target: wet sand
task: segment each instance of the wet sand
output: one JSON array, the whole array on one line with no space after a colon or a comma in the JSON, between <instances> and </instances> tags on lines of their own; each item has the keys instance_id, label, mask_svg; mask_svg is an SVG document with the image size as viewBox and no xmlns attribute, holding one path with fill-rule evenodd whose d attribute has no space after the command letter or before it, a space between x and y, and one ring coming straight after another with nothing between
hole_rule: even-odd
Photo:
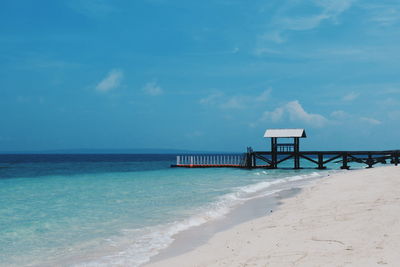
<instances>
[{"instance_id":1,"label":"wet sand","mask_svg":"<svg viewBox=\"0 0 400 267\"><path fill-rule=\"evenodd\" d=\"M288 198L282 198L277 210L272 213L267 213L220 231L216 229L197 237L191 233L183 233L183 236L177 238L180 249L173 249L153 259L147 266L383 266L396 266L400 260L400 200L400 167L389 166L387 167L341 172L319 180L304 188L300 193ZM265 201L265 209L275 208L277 203ZM248 205L259 205L260 201L246 204ZM263 210L262 206L255 210Z\"/></svg>"}]
</instances>

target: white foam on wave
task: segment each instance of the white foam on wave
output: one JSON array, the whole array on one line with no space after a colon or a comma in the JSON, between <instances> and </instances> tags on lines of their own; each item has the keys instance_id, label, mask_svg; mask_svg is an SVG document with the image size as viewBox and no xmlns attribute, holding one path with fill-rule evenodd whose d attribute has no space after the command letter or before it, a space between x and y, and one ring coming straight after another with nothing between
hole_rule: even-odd
<instances>
[{"instance_id":1,"label":"white foam on wave","mask_svg":"<svg viewBox=\"0 0 400 267\"><path fill-rule=\"evenodd\" d=\"M80 263L73 265L78 267L107 266L139 266L149 261L150 258L158 254L160 250L167 248L174 240L174 236L179 233L193 227L198 226L216 219L221 218L228 214L234 207L252 199L263 197L274 194L287 188L278 186L293 182L322 177L324 176L322 173L314 172L309 174L292 176L266 181L264 181L236 188L232 192L219 197L217 201L209 205L198 210L197 214L181 221L178 221L164 225L142 229L143 234L138 237L136 236L130 245L119 252L106 256L101 257L94 261ZM137 232L136 228L131 230L128 229L124 231L126 238L134 238L128 232ZM115 247L115 240L109 240ZM275 189L271 189L272 186L277 186Z\"/></svg>"}]
</instances>

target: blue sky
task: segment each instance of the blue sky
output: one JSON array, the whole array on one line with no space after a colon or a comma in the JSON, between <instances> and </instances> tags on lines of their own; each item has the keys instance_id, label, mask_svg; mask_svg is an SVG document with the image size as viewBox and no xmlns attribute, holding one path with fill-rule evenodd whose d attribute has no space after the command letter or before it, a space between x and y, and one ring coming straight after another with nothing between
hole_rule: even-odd
<instances>
[{"instance_id":1,"label":"blue sky","mask_svg":"<svg viewBox=\"0 0 400 267\"><path fill-rule=\"evenodd\" d=\"M90 148L166 148L204 150L243 151L247 145L261 150L268 147L262 136L266 128L305 127L309 136L303 143L303 149L399 149L400 115L400 1L314 0L256 0L252 1L226 0L200 1L174 0L123 0L19 1L3 0L0 11L0 151Z\"/></svg>"}]
</instances>

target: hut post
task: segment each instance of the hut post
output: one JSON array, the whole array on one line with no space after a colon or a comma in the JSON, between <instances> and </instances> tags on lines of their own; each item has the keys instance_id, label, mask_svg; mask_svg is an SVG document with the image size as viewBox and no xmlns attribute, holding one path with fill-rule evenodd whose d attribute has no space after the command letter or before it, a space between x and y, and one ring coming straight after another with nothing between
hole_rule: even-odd
<instances>
[{"instance_id":1,"label":"hut post","mask_svg":"<svg viewBox=\"0 0 400 267\"><path fill-rule=\"evenodd\" d=\"M277 139L276 137L272 137L271 140L271 168L277 168Z\"/></svg>"},{"instance_id":2,"label":"hut post","mask_svg":"<svg viewBox=\"0 0 400 267\"><path fill-rule=\"evenodd\" d=\"M299 148L299 137L294 137L294 169L300 169L300 165Z\"/></svg>"},{"instance_id":3,"label":"hut post","mask_svg":"<svg viewBox=\"0 0 400 267\"><path fill-rule=\"evenodd\" d=\"M349 169L348 162L348 157L347 153L343 153L342 158L342 164L341 169L347 169L347 170Z\"/></svg>"}]
</instances>

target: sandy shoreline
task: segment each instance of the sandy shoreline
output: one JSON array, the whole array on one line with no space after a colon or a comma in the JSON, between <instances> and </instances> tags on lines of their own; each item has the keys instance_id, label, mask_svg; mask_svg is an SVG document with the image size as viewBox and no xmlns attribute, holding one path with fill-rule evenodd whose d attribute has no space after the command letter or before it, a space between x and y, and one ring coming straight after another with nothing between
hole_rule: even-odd
<instances>
[{"instance_id":1,"label":"sandy shoreline","mask_svg":"<svg viewBox=\"0 0 400 267\"><path fill-rule=\"evenodd\" d=\"M400 201L400 167L387 167L352 171L334 174L329 178L320 180L309 187L304 188L301 193L291 198L285 199L279 209L271 215L255 219L238 225L216 234L204 244L190 251L180 255L151 263L145 266L382 266L396 266L400 260Z\"/></svg>"}]
</instances>

